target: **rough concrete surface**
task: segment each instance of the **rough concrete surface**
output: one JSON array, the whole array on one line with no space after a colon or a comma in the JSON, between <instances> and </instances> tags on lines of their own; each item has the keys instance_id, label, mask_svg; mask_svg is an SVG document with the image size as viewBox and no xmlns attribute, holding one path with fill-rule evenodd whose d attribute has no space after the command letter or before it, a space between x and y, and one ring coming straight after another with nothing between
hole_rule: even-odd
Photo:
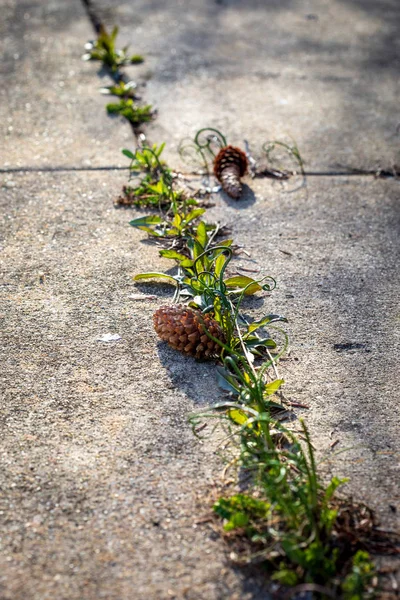
<instances>
[{"instance_id":1,"label":"rough concrete surface","mask_svg":"<svg viewBox=\"0 0 400 600\"><path fill-rule=\"evenodd\" d=\"M152 328L152 310L171 297L169 286L145 286L157 299L142 303L129 298L138 291L130 277L136 272L170 268L144 236L127 225L136 211L114 209L112 203L127 175L117 172L41 173L0 173L2 295L2 432L0 486L0 600L167 599L207 600L267 598L262 580L230 567L224 543L202 519L209 515L209 500L224 463L214 453L217 441L201 445L192 434L186 415L219 398L212 366L183 358L158 342ZM118 1L93 3L108 25L120 24L122 41L146 56L146 63L128 72L147 85L140 89L145 100L158 105L159 117L147 130L151 141L167 141L170 164L178 166L177 141L204 126L219 127L236 144L248 139L256 155L265 140L293 135L310 170L389 167L399 161L399 6L396 0L378 3L367 0L195 1ZM255 317L271 311L287 315L292 352L280 366L288 397L311 406L305 413L319 456L331 456L325 471L352 478L345 491L375 507L385 527L398 526L399 421L399 181L361 177L308 177L307 186L250 179L239 204L217 194L207 217L231 225L233 236L250 253L237 259L237 267L255 268L278 279L278 289L263 300L249 300L248 308ZM123 165L120 148L135 145L130 128L120 120L107 117L98 88L105 83L95 63L81 62L82 45L94 35L80 1L0 0L2 60L0 168ZM122 336L118 342L101 342L97 339L108 332ZM334 450L351 449L335 457L329 445L339 440ZM351 350L336 345L357 344Z\"/></svg>"}]
</instances>

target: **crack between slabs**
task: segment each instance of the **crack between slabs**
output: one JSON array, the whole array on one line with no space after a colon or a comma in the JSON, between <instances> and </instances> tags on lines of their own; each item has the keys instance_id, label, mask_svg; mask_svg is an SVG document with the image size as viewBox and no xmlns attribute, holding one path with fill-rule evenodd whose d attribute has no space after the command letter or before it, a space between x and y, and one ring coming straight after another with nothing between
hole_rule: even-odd
<instances>
[{"instance_id":1,"label":"crack between slabs","mask_svg":"<svg viewBox=\"0 0 400 600\"><path fill-rule=\"evenodd\" d=\"M99 36L104 29L105 32L106 28L93 3L92 0L81 0L81 2L88 18L97 36ZM116 83L122 82L127 83L129 82L129 78L119 69L114 72L103 64L103 67L108 74L111 80ZM134 138L136 142L144 135L141 126L133 123L128 120Z\"/></svg>"},{"instance_id":2,"label":"crack between slabs","mask_svg":"<svg viewBox=\"0 0 400 600\"><path fill-rule=\"evenodd\" d=\"M23 173L36 172L40 173L45 172L69 172L114 171L129 171L129 166L114 166L89 166L85 167L73 166L35 167L31 166L13 167L0 168L0 174ZM384 169L385 170L365 171L361 170L343 171L305 171L303 176L310 177L333 177L364 176L373 177L379 179L399 179L397 172ZM191 173L187 173L180 171L175 171L188 177L201 177L201 174ZM274 179L273 177L263 176L257 175L257 179Z\"/></svg>"},{"instance_id":3,"label":"crack between slabs","mask_svg":"<svg viewBox=\"0 0 400 600\"><path fill-rule=\"evenodd\" d=\"M43 172L79 172L102 171L124 171L129 170L129 167L117 166L80 167L72 166L39 167L32 167L28 166L26 167L20 167L0 168L0 173L6 174L8 173Z\"/></svg>"},{"instance_id":4,"label":"crack between slabs","mask_svg":"<svg viewBox=\"0 0 400 600\"><path fill-rule=\"evenodd\" d=\"M81 0L82 4L84 8L88 18L91 23L96 34L99 34L103 25L103 24L94 7L91 0Z\"/></svg>"}]
</instances>

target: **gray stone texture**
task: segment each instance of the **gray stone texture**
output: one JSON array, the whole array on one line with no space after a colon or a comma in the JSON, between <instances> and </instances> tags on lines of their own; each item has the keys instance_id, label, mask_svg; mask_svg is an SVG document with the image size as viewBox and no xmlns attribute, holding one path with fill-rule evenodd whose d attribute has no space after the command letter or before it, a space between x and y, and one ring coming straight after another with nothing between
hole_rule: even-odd
<instances>
[{"instance_id":1,"label":"gray stone texture","mask_svg":"<svg viewBox=\"0 0 400 600\"><path fill-rule=\"evenodd\" d=\"M0 482L0 598L6 600L144 600L186 600L259 599L267 597L262 579L230 567L227 548L207 521L224 464L216 453L218 435L201 444L192 434L187 415L222 397L215 384L214 366L186 359L158 342L152 328L152 311L171 298L171 287L145 285L140 291L156 294L156 300L138 301L129 298L138 291L131 278L137 272L170 268L142 233L127 226L134 210L116 210L112 203L128 177L120 171L41 173L0 173L2 292L2 436ZM397 1L341 0L222 1L139 1L94 3L108 25L120 24L120 44L146 56L145 64L127 70L140 83L143 99L159 107L158 119L147 129L151 142L167 141L170 165L181 166L176 150L179 140L205 126L219 127L233 144L248 140L256 156L265 140L295 138L308 170L324 172L348 167L372 169L399 164L399 38L400 8ZM292 352L279 366L287 397L311 407L303 411L320 457L329 456L323 471L352 478L344 489L377 510L384 527L397 527L399 463L399 181L350 176L320 176L283 183L247 179L244 197L237 203L217 194L206 218L231 225L233 237L250 253L237 258L235 268L255 268L278 279L278 289L263 299L249 299L249 314L276 312L287 315ZM109 82L96 63L81 62L82 44L95 36L79 1L1 0L0 168L126 165L120 148L135 146L131 128L121 120L107 117L99 88ZM119 333L121 341L107 343L96 340L105 333ZM359 344L349 351L334 345Z\"/></svg>"}]
</instances>

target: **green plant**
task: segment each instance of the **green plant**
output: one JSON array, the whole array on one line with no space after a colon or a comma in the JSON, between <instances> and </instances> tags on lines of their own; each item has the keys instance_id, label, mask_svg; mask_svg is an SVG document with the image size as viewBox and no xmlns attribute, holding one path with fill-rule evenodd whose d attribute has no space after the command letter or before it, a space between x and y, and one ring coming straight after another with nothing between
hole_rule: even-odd
<instances>
[{"instance_id":1,"label":"green plant","mask_svg":"<svg viewBox=\"0 0 400 600\"><path fill-rule=\"evenodd\" d=\"M131 160L129 167L130 171L143 171L154 177L161 173L166 173L171 174L171 170L167 168L166 163L160 157L165 148L165 143L161 143L158 147L156 143L152 147L146 146L139 149L134 153L127 149L122 150L122 153Z\"/></svg>"},{"instance_id":2,"label":"green plant","mask_svg":"<svg viewBox=\"0 0 400 600\"><path fill-rule=\"evenodd\" d=\"M143 57L139 55L128 55L128 46L127 46L120 50L116 48L116 40L118 33L118 27L114 27L110 35L103 25L99 34L97 40L89 42L85 45L86 54L81 57L85 60L93 60L102 62L104 66L110 69L114 74L118 71L120 67L130 64L137 64L143 62Z\"/></svg>"},{"instance_id":3,"label":"green plant","mask_svg":"<svg viewBox=\"0 0 400 600\"><path fill-rule=\"evenodd\" d=\"M176 213L171 223L160 217L154 216L136 219L130 224L159 237L173 236L183 239L185 246L184 252L173 249L167 249L159 251L162 257L174 260L177 264L177 275L163 275L176 284L176 290L174 298L177 302L188 300L191 307L202 310L204 313L213 312L224 331L230 351L240 350L242 344L254 356L264 356L266 352L275 351L277 344L268 336L260 337L257 331L278 321L287 321L284 317L277 315L269 315L260 320L249 323L239 311L242 299L261 290L272 291L276 284L272 277L268 277L258 280L245 276L226 276L226 271L232 258L232 239L214 243L219 228L201 221L196 226L196 221L206 210L199 208L186 213ZM143 273L135 277L136 281L158 277L161 274Z\"/></svg>"},{"instance_id":4,"label":"green plant","mask_svg":"<svg viewBox=\"0 0 400 600\"><path fill-rule=\"evenodd\" d=\"M153 116L152 105L138 106L132 98L122 98L118 103L111 103L107 104L106 109L109 114L117 114L122 116L128 120L132 125L137 126L152 120Z\"/></svg>"},{"instance_id":5,"label":"green plant","mask_svg":"<svg viewBox=\"0 0 400 600\"><path fill-rule=\"evenodd\" d=\"M202 208L197 209L177 211L170 219L165 216L153 215L141 217L131 220L129 224L134 227L146 231L151 237L163 238L182 243L195 226L196 221L206 210ZM166 251L165 258L187 257L172 249ZM141 274L138 278L145 279L145 274Z\"/></svg>"},{"instance_id":6,"label":"green plant","mask_svg":"<svg viewBox=\"0 0 400 600\"><path fill-rule=\"evenodd\" d=\"M338 552L329 537L335 522L336 510L330 506L335 490L345 482L334 477L329 485L324 487L317 472L313 450L305 423L301 423L305 447L293 433L272 417L264 395L258 394L258 403L254 402L254 394L250 393L247 401L237 400L239 407L232 418L232 408L228 408L228 414L240 430L240 466L251 473L253 485L258 495L258 500L268 506L268 514L261 516L251 509L252 496L248 495L247 509L244 518L236 512L234 522L230 516L227 522L229 530L242 527L241 522L245 520L251 525L244 532L251 542L258 545L258 556L263 556L273 569L272 579L287 585L294 585L301 582L326 583L334 579L338 569ZM221 498L214 506L215 513L227 520L227 508L231 508L231 498L224 498L221 512ZM235 504L237 496L232 496Z\"/></svg>"},{"instance_id":7,"label":"green plant","mask_svg":"<svg viewBox=\"0 0 400 600\"><path fill-rule=\"evenodd\" d=\"M137 88L136 83L132 81L126 82L122 80L112 85L100 89L101 93L109 95L114 95L118 97L135 99L136 97L135 89Z\"/></svg>"},{"instance_id":8,"label":"green plant","mask_svg":"<svg viewBox=\"0 0 400 600\"><path fill-rule=\"evenodd\" d=\"M312 584L332 596L342 592L344 600L358 600L369 587L371 563L351 544L338 544L337 540L348 534L350 540L358 539L356 533L342 530L337 518L339 504L335 498L336 490L347 481L334 477L325 485L319 473L309 433L305 423L300 421L300 433L284 425L278 416L286 409L279 391L284 382L279 376L276 364L287 347L287 336L275 323L287 320L282 316L272 314L251 322L242 312L242 304L246 297L262 290L271 291L276 282L270 277L259 280L244 276L230 276L226 273L233 255L231 238L216 244L217 227L198 221L205 209L196 209L188 213L174 211L172 220L166 220L164 216L152 216L134 220L131 224L157 236L166 236L179 241L180 246L161 250L160 255L176 262L177 273L142 273L135 276L136 282L160 278L175 285L174 302L185 301L204 315L210 315L221 327L224 336L215 337L204 327L206 335L221 348L221 353L215 353L221 363L216 369L219 386L230 394L230 398L211 407L208 411L195 414L190 418L195 434L205 418L215 418L227 434L225 448L230 447L233 458L231 464L248 476L248 487L245 493L219 498L213 509L224 521L224 530L234 539L248 539L250 551L246 561L255 555L269 564L272 579L286 586ZM284 337L279 349L272 332ZM158 168L156 163L149 163L142 157L147 169ZM349 561L354 558L349 574Z\"/></svg>"},{"instance_id":9,"label":"green plant","mask_svg":"<svg viewBox=\"0 0 400 600\"><path fill-rule=\"evenodd\" d=\"M229 439L237 445L239 454L236 461L242 471L248 471L251 477L252 487L256 496L249 494L220 499L214 506L214 511L225 519L225 530L231 531L239 529L258 547L258 551L274 568L273 579L291 585L303 582L325 583L333 579L337 571L338 552L330 537L337 513L331 502L336 489L346 481L333 478L328 486L323 485L318 474L314 453L307 426L301 421L302 442L296 435L273 416L273 412L282 410L282 405L272 400L284 381L270 376L268 369L273 366L279 355L271 357L268 347L272 341L268 336L263 342L268 358L256 366L255 358L264 355L259 352L255 357L253 344L248 345L248 339L258 328L284 318L274 315L270 315L247 327L247 333L242 333L243 326L238 310L246 287L251 286L251 282L244 287L235 308L228 295L227 301L231 306L230 317L235 328L229 339L230 325L225 331L227 339L224 349L223 366L218 368L219 384L233 396L234 400L218 404L216 408L220 419L229 423ZM196 427L203 414L192 416L192 423ZM263 347L261 340L257 340L257 348ZM213 305L217 319L218 312Z\"/></svg>"},{"instance_id":10,"label":"green plant","mask_svg":"<svg viewBox=\"0 0 400 600\"><path fill-rule=\"evenodd\" d=\"M141 218L136 225L134 221L130 222L132 226L140 226L151 235L162 237L169 236L166 232L172 225L172 218L182 209L186 213L188 208L198 203L194 198L187 198L182 190L174 189L174 179L171 170L160 157L166 144L155 145L151 146L145 146L139 149L134 153L125 148L122 153L131 160L130 167L130 180L134 175L138 178L135 185L128 185L123 187L123 196L118 199L118 204L132 205L140 207L151 206L163 210L164 218L155 219L150 217ZM176 236L178 231L174 227L173 232Z\"/></svg>"},{"instance_id":11,"label":"green plant","mask_svg":"<svg viewBox=\"0 0 400 600\"><path fill-rule=\"evenodd\" d=\"M341 589L343 593L343 600L366 600L374 597L374 592L371 584L375 575L375 568L370 556L367 552L359 550L354 556L352 560L351 572L346 576L342 584Z\"/></svg>"}]
</instances>

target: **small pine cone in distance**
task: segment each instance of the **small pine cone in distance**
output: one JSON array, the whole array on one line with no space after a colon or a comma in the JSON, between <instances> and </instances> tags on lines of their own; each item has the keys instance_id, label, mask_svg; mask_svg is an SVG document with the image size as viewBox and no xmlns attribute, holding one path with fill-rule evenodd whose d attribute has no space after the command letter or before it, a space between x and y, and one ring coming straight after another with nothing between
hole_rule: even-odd
<instances>
[{"instance_id":1,"label":"small pine cone in distance","mask_svg":"<svg viewBox=\"0 0 400 600\"><path fill-rule=\"evenodd\" d=\"M169 343L169 345L185 354L193 356L197 358L209 358L220 355L222 350L221 346L207 335L206 330L214 337L222 342L226 341L222 330L219 324L209 314L203 314L199 311L180 305L171 305L169 306L163 306L156 310L153 317L154 325L155 330L161 339Z\"/></svg>"},{"instance_id":2,"label":"small pine cone in distance","mask_svg":"<svg viewBox=\"0 0 400 600\"><path fill-rule=\"evenodd\" d=\"M240 179L246 173L248 165L246 154L239 148L231 146L227 146L222 148L214 160L214 173L216 177L220 182L225 192L232 198L237 199L240 197L242 190Z\"/></svg>"}]
</instances>

